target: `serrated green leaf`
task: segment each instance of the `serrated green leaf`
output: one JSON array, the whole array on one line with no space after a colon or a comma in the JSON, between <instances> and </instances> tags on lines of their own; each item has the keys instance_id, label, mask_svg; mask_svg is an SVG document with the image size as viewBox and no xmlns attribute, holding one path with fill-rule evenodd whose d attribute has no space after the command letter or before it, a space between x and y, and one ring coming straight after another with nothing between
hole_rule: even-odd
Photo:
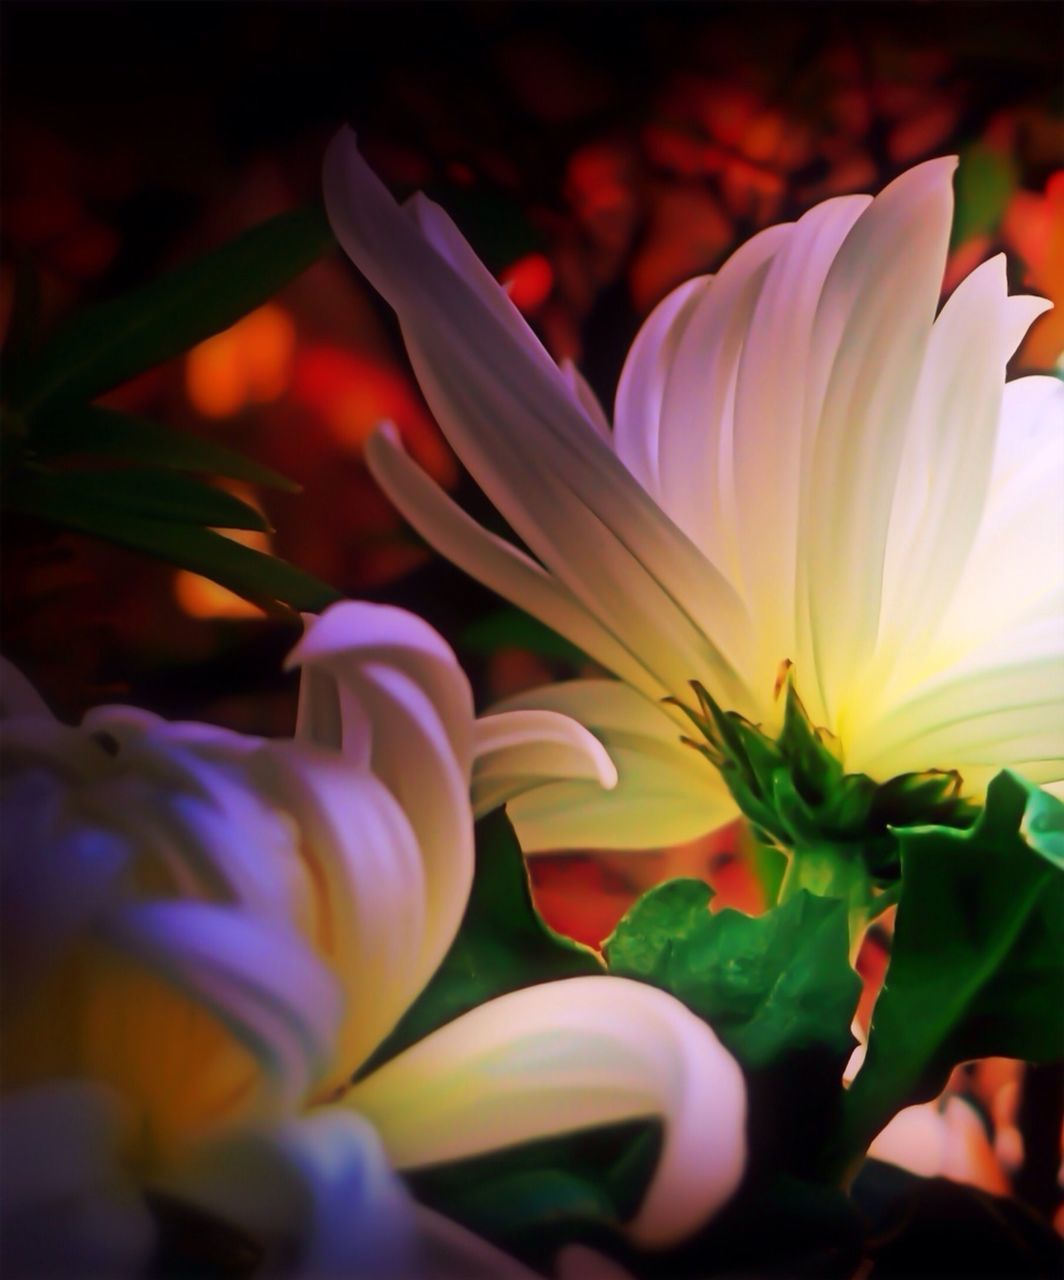
<instances>
[{"instance_id":1,"label":"serrated green leaf","mask_svg":"<svg viewBox=\"0 0 1064 1280\"><path fill-rule=\"evenodd\" d=\"M317 260L334 241L322 209L299 209L276 216L220 248L124 296L81 312L56 334L10 387L13 402L24 412L33 414L47 405L92 399L232 325Z\"/></svg>"},{"instance_id":2,"label":"serrated green leaf","mask_svg":"<svg viewBox=\"0 0 1064 1280\"><path fill-rule=\"evenodd\" d=\"M501 808L482 819L476 827L476 870L470 899L460 930L441 966L418 1000L413 1004L390 1037L363 1069L363 1075L447 1022L494 997L542 982L603 973L603 964L592 950L551 930L535 909L523 856L507 815Z\"/></svg>"},{"instance_id":3,"label":"serrated green leaf","mask_svg":"<svg viewBox=\"0 0 1064 1280\"><path fill-rule=\"evenodd\" d=\"M247 599L269 607L279 603L296 610L318 612L342 596L335 589L281 559L247 548L209 529L149 519L112 506L68 494L61 496L39 487L30 500L21 487L4 500L9 510L21 511L63 527L96 536L204 575Z\"/></svg>"},{"instance_id":4,"label":"serrated green leaf","mask_svg":"<svg viewBox=\"0 0 1064 1280\"><path fill-rule=\"evenodd\" d=\"M178 473L149 469L47 471L35 469L16 472L5 479L4 502L6 507L28 514L98 508L106 516L108 510L131 514L156 521L231 529L269 531L269 525L258 511L227 492Z\"/></svg>"},{"instance_id":5,"label":"serrated green leaf","mask_svg":"<svg viewBox=\"0 0 1064 1280\"><path fill-rule=\"evenodd\" d=\"M297 492L300 486L279 473L235 451L203 437L96 405L71 405L44 419L33 419L28 445L36 459L45 461L74 457L189 471L241 480L290 492Z\"/></svg>"},{"instance_id":6,"label":"serrated green leaf","mask_svg":"<svg viewBox=\"0 0 1064 1280\"><path fill-rule=\"evenodd\" d=\"M708 1022L725 1044L749 1070L761 1069L789 1054L819 1047L841 1057L852 1049L850 1026L860 991L860 981L848 963L847 910L843 902L802 892L758 918L727 909L713 915L707 910L712 891L701 880L668 881L645 894L626 915L603 946L611 973L646 981L669 991Z\"/></svg>"},{"instance_id":7,"label":"serrated green leaf","mask_svg":"<svg viewBox=\"0 0 1064 1280\"><path fill-rule=\"evenodd\" d=\"M971 829L931 827L899 831L902 881L890 966L873 1016L866 1060L847 1095L844 1146L851 1157L859 1153L886 1121L904 1106L936 1097L954 1065L978 1057L1003 1056L1042 1062L1064 1057L1064 1022L1059 1009L1064 983L1064 876L1058 860L1024 841L1023 828L1049 826L1049 849L1060 820L1049 796L1005 771L991 782L984 809Z\"/></svg>"}]
</instances>

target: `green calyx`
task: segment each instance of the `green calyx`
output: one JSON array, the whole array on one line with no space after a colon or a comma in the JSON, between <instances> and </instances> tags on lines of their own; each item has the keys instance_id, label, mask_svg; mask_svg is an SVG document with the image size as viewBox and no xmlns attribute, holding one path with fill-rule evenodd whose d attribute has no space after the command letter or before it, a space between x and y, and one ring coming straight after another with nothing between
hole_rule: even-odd
<instances>
[{"instance_id":1,"label":"green calyx","mask_svg":"<svg viewBox=\"0 0 1064 1280\"><path fill-rule=\"evenodd\" d=\"M845 772L835 740L828 732L813 725L788 674L782 730L775 739L737 713L724 711L698 681L691 681L699 711L683 707L702 737L683 739L708 758L720 772L735 801L761 839L784 850L790 862L779 893L782 901L801 890L848 900L855 915L867 920L892 899L889 892L901 874L896 829L926 825L964 828L970 826L979 810L961 796L961 777L956 772L932 771L900 775L880 784L865 774Z\"/></svg>"}]
</instances>

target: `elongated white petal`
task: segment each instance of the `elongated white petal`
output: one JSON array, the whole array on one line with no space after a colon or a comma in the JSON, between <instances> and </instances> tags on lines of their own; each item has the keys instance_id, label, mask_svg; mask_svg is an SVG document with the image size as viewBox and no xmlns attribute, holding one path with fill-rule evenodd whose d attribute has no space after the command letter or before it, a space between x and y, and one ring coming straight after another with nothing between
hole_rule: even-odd
<instances>
[{"instance_id":1,"label":"elongated white petal","mask_svg":"<svg viewBox=\"0 0 1064 1280\"><path fill-rule=\"evenodd\" d=\"M21 671L12 663L0 655L0 718L25 717L52 719L52 714L41 696Z\"/></svg>"},{"instance_id":2,"label":"elongated white petal","mask_svg":"<svg viewBox=\"0 0 1064 1280\"><path fill-rule=\"evenodd\" d=\"M347 601L331 606L319 618L307 617L305 633L286 660L287 668L298 667L313 673L328 673L341 685L357 682L360 669L370 664L391 666L405 673L430 697L447 732L459 764L467 769L471 758L472 694L454 653L438 633L422 619L400 608L363 602ZM324 741L321 745L340 746L336 741Z\"/></svg>"},{"instance_id":3,"label":"elongated white petal","mask_svg":"<svg viewBox=\"0 0 1064 1280\"><path fill-rule=\"evenodd\" d=\"M588 421L600 438L612 446L612 434L609 421L599 399L574 362L569 359L564 359L559 366L573 396L583 410Z\"/></svg>"},{"instance_id":4,"label":"elongated white petal","mask_svg":"<svg viewBox=\"0 0 1064 1280\"><path fill-rule=\"evenodd\" d=\"M338 725L345 755L351 742L351 766L367 767L389 789L410 822L421 853L425 890L425 916L420 933L412 942L413 970L426 980L442 958L462 919L472 879L474 861L472 823L468 796L472 757L473 706L469 684L450 648L426 622L405 611L386 606L347 602L334 606L310 625L287 662L336 683L333 711L321 711L320 701L329 697L328 685L311 681L302 724L304 735L324 734L324 746L339 746L328 727Z\"/></svg>"},{"instance_id":5,"label":"elongated white petal","mask_svg":"<svg viewBox=\"0 0 1064 1280\"><path fill-rule=\"evenodd\" d=\"M411 823L387 788L369 772L352 770L345 758L302 744L280 743L265 749L257 763L257 774L279 804L290 811L302 838L301 853L312 894L303 930L339 980L344 1000L344 1015L333 1049L330 1069L317 1084L317 1094L324 1095L347 1080L390 1031L431 975L416 941L424 933L426 917L426 873Z\"/></svg>"},{"instance_id":6,"label":"elongated white petal","mask_svg":"<svg viewBox=\"0 0 1064 1280\"><path fill-rule=\"evenodd\" d=\"M639 1242L653 1247L675 1242L699 1227L735 1191L745 1163L745 1090L741 1070L705 1024L667 993L622 978L592 977L549 983L498 998L453 1021L388 1063L350 1090L345 1102L373 1120L393 1161L400 1168L417 1167L473 1155L524 1141L638 1117L657 1117L664 1125L664 1146L652 1182L628 1232Z\"/></svg>"},{"instance_id":7,"label":"elongated white petal","mask_svg":"<svg viewBox=\"0 0 1064 1280\"><path fill-rule=\"evenodd\" d=\"M475 761L473 780L473 803L475 813L480 816L517 796L550 782L569 779L592 783L608 791L617 784L617 771L607 752L593 734L570 717L548 710L530 709L484 715L474 725Z\"/></svg>"},{"instance_id":8,"label":"elongated white petal","mask_svg":"<svg viewBox=\"0 0 1064 1280\"><path fill-rule=\"evenodd\" d=\"M148 968L214 1014L254 1056L262 1071L260 1096L246 1101L253 1107L290 1109L300 1103L328 1060L340 1015L339 996L333 979L297 935L230 908L189 902L152 902L129 907L107 920L104 935L115 951Z\"/></svg>"},{"instance_id":9,"label":"elongated white petal","mask_svg":"<svg viewBox=\"0 0 1064 1280\"><path fill-rule=\"evenodd\" d=\"M858 218L835 257L823 287L810 354L809 403L820 405L816 437L802 479L799 603L807 602L811 662L828 710L836 716L849 678L871 651L879 626L883 551L903 441L899 425L908 419L924 358L945 261L952 210L951 180L955 159L928 161L893 181Z\"/></svg>"},{"instance_id":10,"label":"elongated white petal","mask_svg":"<svg viewBox=\"0 0 1064 1280\"><path fill-rule=\"evenodd\" d=\"M0 1163L0 1265L7 1276L99 1277L139 1274L152 1246L154 1231L148 1209L122 1169L121 1147L128 1119L117 1096L87 1081L61 1081L7 1094L0 1105L3 1128L3 1159Z\"/></svg>"},{"instance_id":11,"label":"elongated white petal","mask_svg":"<svg viewBox=\"0 0 1064 1280\"><path fill-rule=\"evenodd\" d=\"M883 613L878 647L913 649L925 645L968 557L985 508L998 427L1005 366L1027 327L1049 304L1038 298L1008 297L1003 254L977 267L958 287L934 324L901 462L886 552Z\"/></svg>"},{"instance_id":12,"label":"elongated white petal","mask_svg":"<svg viewBox=\"0 0 1064 1280\"><path fill-rule=\"evenodd\" d=\"M701 276L686 282L668 294L654 309L641 327L628 354L619 379L615 402L614 441L616 454L646 491L660 502L659 472L661 407L671 362L694 308L710 284L712 276Z\"/></svg>"},{"instance_id":13,"label":"elongated white petal","mask_svg":"<svg viewBox=\"0 0 1064 1280\"><path fill-rule=\"evenodd\" d=\"M741 563L746 597L760 637L756 684L767 695L782 659L800 660L795 617L795 576L803 460L808 458L816 432L818 405L810 405L808 391L812 378L811 353L818 308L831 264L857 218L870 203L870 196L849 196L826 201L804 215L771 260L744 338L736 380L733 413L732 515L738 526L733 535Z\"/></svg>"},{"instance_id":14,"label":"elongated white petal","mask_svg":"<svg viewBox=\"0 0 1064 1280\"><path fill-rule=\"evenodd\" d=\"M659 489L662 506L734 586L741 587L733 459L733 407L737 370L749 321L773 257L785 248L794 228L787 224L760 232L730 257L691 309L670 361L662 402L658 442Z\"/></svg>"},{"instance_id":15,"label":"elongated white petal","mask_svg":"<svg viewBox=\"0 0 1064 1280\"><path fill-rule=\"evenodd\" d=\"M507 712L538 707L568 716L586 726L605 746L618 771L618 784L608 792L588 782L571 780L548 783L510 801L508 811L526 853L588 848L641 849L657 847L691 840L730 821L735 815L735 805L717 773L697 751L680 741L685 729L663 709L617 681L570 681L529 691L499 705Z\"/></svg>"},{"instance_id":16,"label":"elongated white petal","mask_svg":"<svg viewBox=\"0 0 1064 1280\"><path fill-rule=\"evenodd\" d=\"M618 676L654 695L663 696L667 690L626 646L622 637L615 637L562 585L520 550L475 523L405 452L394 429L386 424L366 442L366 460L374 478L411 525L443 555L504 598L537 617Z\"/></svg>"},{"instance_id":17,"label":"elongated white petal","mask_svg":"<svg viewBox=\"0 0 1064 1280\"><path fill-rule=\"evenodd\" d=\"M326 203L336 234L353 260L396 309L421 386L441 426L464 461L533 552L599 615L634 630L678 679L671 655L707 668L707 677L729 687L732 697L742 697L728 653L740 649L746 619L735 593L645 494L588 425L558 370L532 339L499 320L488 280L460 275L404 215L359 156L352 134L343 132L333 141L325 160ZM713 612L719 641L710 641L692 614ZM632 589L640 593L640 608L631 606Z\"/></svg>"},{"instance_id":18,"label":"elongated white petal","mask_svg":"<svg viewBox=\"0 0 1064 1280\"><path fill-rule=\"evenodd\" d=\"M263 1252L260 1268L265 1275L283 1275L304 1280L415 1280L417 1259L414 1208L408 1193L391 1169L373 1129L363 1118L342 1108L328 1107L276 1126L251 1128L220 1141L204 1145L165 1180L166 1192L241 1229Z\"/></svg>"},{"instance_id":19,"label":"elongated white petal","mask_svg":"<svg viewBox=\"0 0 1064 1280\"><path fill-rule=\"evenodd\" d=\"M979 530L952 596L944 601L934 645L946 659L956 660L977 644L1008 632L1036 612L1059 613L1059 599L1064 586L1064 504L1059 500L1064 487L1064 385L1056 378L1030 377L1006 384L987 499Z\"/></svg>"}]
</instances>

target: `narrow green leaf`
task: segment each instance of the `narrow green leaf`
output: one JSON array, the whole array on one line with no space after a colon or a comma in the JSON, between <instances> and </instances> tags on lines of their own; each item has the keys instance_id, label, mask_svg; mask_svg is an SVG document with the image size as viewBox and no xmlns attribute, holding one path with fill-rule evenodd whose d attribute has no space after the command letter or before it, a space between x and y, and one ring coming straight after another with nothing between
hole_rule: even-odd
<instances>
[{"instance_id":1,"label":"narrow green leaf","mask_svg":"<svg viewBox=\"0 0 1064 1280\"><path fill-rule=\"evenodd\" d=\"M299 209L276 216L220 248L124 296L79 313L48 342L12 388L13 400L26 412L38 411L46 404L91 399L222 330L259 305L317 260L332 244L332 235L322 209Z\"/></svg>"},{"instance_id":2,"label":"narrow green leaf","mask_svg":"<svg viewBox=\"0 0 1064 1280\"><path fill-rule=\"evenodd\" d=\"M367 1072L462 1013L497 996L534 984L570 977L603 973L602 963L593 951L551 930L534 907L527 871L518 841L502 808L479 821L476 832L476 871L470 899L461 928L439 970L382 1047L362 1071Z\"/></svg>"},{"instance_id":3,"label":"narrow green leaf","mask_svg":"<svg viewBox=\"0 0 1064 1280\"><path fill-rule=\"evenodd\" d=\"M70 405L45 418L35 418L32 423L28 445L38 459L47 461L59 458L82 457L129 464L137 464L227 477L290 492L297 492L300 486L279 473L235 451L203 437L96 405Z\"/></svg>"},{"instance_id":4,"label":"narrow green leaf","mask_svg":"<svg viewBox=\"0 0 1064 1280\"><path fill-rule=\"evenodd\" d=\"M517 608L506 608L494 612L468 626L460 635L459 646L467 652L480 655L490 655L504 647L516 647L524 649L550 660L566 662L575 667L583 666L588 660L581 650L537 619Z\"/></svg>"},{"instance_id":5,"label":"narrow green leaf","mask_svg":"<svg viewBox=\"0 0 1064 1280\"><path fill-rule=\"evenodd\" d=\"M70 494L60 496L44 487L31 494L20 485L17 490L12 486L4 497L7 508L44 519L66 528L90 534L202 574L249 600L269 607L278 602L293 609L317 612L342 596L335 589L278 558L249 549L209 529L158 521Z\"/></svg>"},{"instance_id":6,"label":"narrow green leaf","mask_svg":"<svg viewBox=\"0 0 1064 1280\"><path fill-rule=\"evenodd\" d=\"M25 469L10 475L5 482L5 503L9 508L31 513L98 508L103 512L110 509L158 521L232 529L268 531L269 525L258 511L231 494L195 479L174 472L145 469L48 471Z\"/></svg>"},{"instance_id":7,"label":"narrow green leaf","mask_svg":"<svg viewBox=\"0 0 1064 1280\"><path fill-rule=\"evenodd\" d=\"M890 965L873 1017L866 1060L847 1095L845 1149L855 1157L889 1118L904 1106L936 1097L954 1065L976 1057L1001 1056L1048 1062L1064 1056L1064 1020L1059 1013L1064 984L1064 874L1049 845L1039 850L1024 840L1023 829L1060 834L1063 805L1005 771L990 784L984 810L969 830L929 827L898 831L902 866L902 885Z\"/></svg>"},{"instance_id":8,"label":"narrow green leaf","mask_svg":"<svg viewBox=\"0 0 1064 1280\"><path fill-rule=\"evenodd\" d=\"M843 902L802 892L760 917L750 917L729 908L712 915L707 908L713 891L701 881L677 879L651 889L628 912L604 945L610 973L646 981L672 993L707 1021L747 1069L763 1069L786 1055L811 1049L825 1049L837 1057L849 1053L853 1044L850 1027L860 990L860 981L848 963L847 911Z\"/></svg>"}]
</instances>

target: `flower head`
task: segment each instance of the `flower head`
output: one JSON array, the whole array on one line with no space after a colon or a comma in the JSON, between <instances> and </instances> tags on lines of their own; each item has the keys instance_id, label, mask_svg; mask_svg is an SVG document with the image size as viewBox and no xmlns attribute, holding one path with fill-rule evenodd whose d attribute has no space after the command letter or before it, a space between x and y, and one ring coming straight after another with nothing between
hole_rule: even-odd
<instances>
[{"instance_id":1,"label":"flower head","mask_svg":"<svg viewBox=\"0 0 1064 1280\"><path fill-rule=\"evenodd\" d=\"M611 786L615 771L601 745L581 726L549 711L518 712L475 721L469 687L452 652L427 624L400 610L348 602L311 621L291 660L303 670L296 738L271 742L197 724L173 724L128 706L97 709L76 729L55 722L17 674L7 669L0 771L6 808L2 857L5 965L2 1102L21 1143L47 1147L50 1155L13 1180L13 1239L64 1195L95 1205L120 1199L125 1208L104 1271L149 1239L134 1186L150 1187L224 1217L278 1257L295 1256L302 1274L433 1274L413 1246L417 1212L393 1172L640 1115L664 1120L665 1139L658 1171L629 1230L646 1243L668 1242L694 1228L733 1192L744 1165L744 1087L738 1067L705 1024L665 993L606 976L558 982L505 995L466 1014L351 1083L427 983L456 935L468 902L474 863L472 785L492 805L559 775ZM64 1132L42 1121L62 1103L93 1152L54 1187L67 1155ZM416 1231L430 1251L443 1228L429 1216ZM56 1229L57 1238L80 1231L76 1220Z\"/></svg>"},{"instance_id":2,"label":"flower head","mask_svg":"<svg viewBox=\"0 0 1064 1280\"><path fill-rule=\"evenodd\" d=\"M547 789L511 807L527 848L655 844L696 835L728 816L730 804L710 767L682 758L683 713L661 708L667 697L694 711L693 680L722 708L770 729L782 723L779 674L787 663L813 723L835 738L846 769L880 780L931 769L959 770L971 795L1006 764L1048 784L1064 778L1064 474L1063 387L1051 377L1004 380L1006 362L1045 301L1007 294L1004 261L998 256L971 273L936 316L952 212L952 160L934 160L905 173L876 197L842 196L752 238L710 276L689 281L659 304L633 342L618 387L612 431L577 371L556 366L443 212L419 195L400 210L362 160L350 133L339 135L325 160L325 191L333 227L351 259L396 310L421 388L450 443L533 555L479 529L411 463L387 430L370 443L369 460L378 480L412 523L447 556L573 641L620 680L578 682L527 695L519 703L568 711L608 743L622 775L612 799L566 822L577 788Z\"/></svg>"}]
</instances>

